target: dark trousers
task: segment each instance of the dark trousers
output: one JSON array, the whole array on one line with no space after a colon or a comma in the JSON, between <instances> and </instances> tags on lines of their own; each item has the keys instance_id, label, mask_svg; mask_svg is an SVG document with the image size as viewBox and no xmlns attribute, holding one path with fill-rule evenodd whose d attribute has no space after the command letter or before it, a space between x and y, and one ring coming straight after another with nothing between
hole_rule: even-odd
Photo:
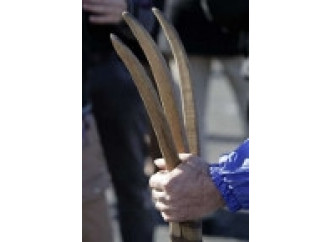
<instances>
[{"instance_id":1,"label":"dark trousers","mask_svg":"<svg viewBox=\"0 0 330 242\"><path fill-rule=\"evenodd\" d=\"M148 152L145 136L147 134L148 122L144 107L136 88L128 72L122 63L115 54L111 54L109 60L98 64L91 68L88 74L89 78L93 111L96 121L104 153L111 176L117 197L120 226L122 237L124 242L148 242L153 240L153 233L154 223L152 217L153 208L148 187L148 179L144 173L144 163Z\"/></svg>"}]
</instances>

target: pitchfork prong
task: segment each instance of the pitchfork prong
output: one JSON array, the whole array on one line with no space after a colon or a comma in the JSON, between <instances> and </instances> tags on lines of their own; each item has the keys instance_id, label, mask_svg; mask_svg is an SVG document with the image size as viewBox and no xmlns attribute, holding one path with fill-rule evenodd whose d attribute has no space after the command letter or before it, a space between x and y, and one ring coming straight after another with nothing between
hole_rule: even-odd
<instances>
[{"instance_id":1,"label":"pitchfork prong","mask_svg":"<svg viewBox=\"0 0 330 242\"><path fill-rule=\"evenodd\" d=\"M124 63L131 75L134 82L138 89L147 111L149 116L157 138L163 157L165 158L167 169L170 170L174 169L176 166L180 164L176 148L174 145L173 139L166 119L154 87L150 79L142 65L135 55L131 51L128 47L124 44L113 34L111 34L110 37L114 47L117 53L121 59Z\"/></svg>"},{"instance_id":2,"label":"pitchfork prong","mask_svg":"<svg viewBox=\"0 0 330 242\"><path fill-rule=\"evenodd\" d=\"M168 121L174 140L176 148L179 153L185 153L189 152L187 139L182 119L179 112L176 102L174 87L174 82L172 78L171 72L163 56L157 46L157 45L148 32L144 29L142 25L136 21L132 15L125 11L122 15L124 20L128 25L142 48L150 66L153 75L158 88L159 95L164 109L165 115Z\"/></svg>"},{"instance_id":3,"label":"pitchfork prong","mask_svg":"<svg viewBox=\"0 0 330 242\"><path fill-rule=\"evenodd\" d=\"M186 52L180 39L176 31L172 25L168 22L160 11L156 8L152 8L152 10L159 22L162 28L169 43L175 60L178 67L180 82L181 95L182 99L184 121L189 147L190 152L196 155L200 153L199 137L197 132L198 126L196 116L196 112L194 100L194 91L192 87L191 80L192 78L190 72L189 64Z\"/></svg>"},{"instance_id":4,"label":"pitchfork prong","mask_svg":"<svg viewBox=\"0 0 330 242\"><path fill-rule=\"evenodd\" d=\"M117 38L113 35L110 36L115 49L129 71L138 89L146 108L156 135L162 154L165 159L168 171L174 169L180 162L177 153L177 148L181 147L175 143L172 137L176 137L177 134L180 134L184 144L182 150L187 150L192 153L198 154L198 144L196 128L195 113L193 102L193 96L190 81L188 86L181 87L182 92L191 92L187 95L183 95L185 104L184 107L186 129L189 140L189 146L191 150L185 147L185 141L186 137L179 115L175 118L171 118L174 110L178 110L174 102L175 98L172 86L173 84L171 76L167 66L160 52L150 36L145 34L146 31L142 28L142 30L136 25L134 20L132 21L128 14L123 14L124 19L129 25L136 38L137 38L147 57L153 72L160 93L161 99L165 101L172 100L174 104L167 104L163 103L164 109L168 109L169 115L167 117L171 123L176 122L175 126L180 130L172 134L168 123L152 83L142 65L130 50ZM202 230L200 221L188 221L183 223L170 222L170 237L172 242L202 242ZM166 78L159 77L159 73L163 73ZM178 63L184 62L179 58ZM186 120L191 117L193 120ZM173 41L172 38L168 41Z\"/></svg>"}]
</instances>

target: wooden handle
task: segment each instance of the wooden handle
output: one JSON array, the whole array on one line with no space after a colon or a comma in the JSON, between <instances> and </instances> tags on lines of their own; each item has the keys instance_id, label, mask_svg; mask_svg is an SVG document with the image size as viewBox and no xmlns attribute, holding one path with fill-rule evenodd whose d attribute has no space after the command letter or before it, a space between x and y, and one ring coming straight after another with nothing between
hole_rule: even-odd
<instances>
[{"instance_id":1,"label":"wooden handle","mask_svg":"<svg viewBox=\"0 0 330 242\"><path fill-rule=\"evenodd\" d=\"M179 222L181 223L174 222L170 223L170 232L171 242L202 242L202 225L200 221L190 221L186 222Z\"/></svg>"}]
</instances>

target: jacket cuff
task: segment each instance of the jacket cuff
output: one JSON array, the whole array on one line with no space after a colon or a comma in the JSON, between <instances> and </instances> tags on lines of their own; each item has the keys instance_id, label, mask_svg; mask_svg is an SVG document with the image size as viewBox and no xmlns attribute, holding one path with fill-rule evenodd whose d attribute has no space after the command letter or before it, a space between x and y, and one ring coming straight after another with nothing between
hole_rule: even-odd
<instances>
[{"instance_id":1,"label":"jacket cuff","mask_svg":"<svg viewBox=\"0 0 330 242\"><path fill-rule=\"evenodd\" d=\"M226 204L226 205L231 212L235 212L242 208L238 200L233 192L233 189L230 188L228 184L227 185L224 178L221 174L221 168L217 165L210 165L209 168L209 173L212 180L215 185L219 191Z\"/></svg>"},{"instance_id":2,"label":"jacket cuff","mask_svg":"<svg viewBox=\"0 0 330 242\"><path fill-rule=\"evenodd\" d=\"M226 203L227 206L230 211L234 212L240 209L249 209L249 141L248 139L240 145L237 149L227 155L221 156L218 164L213 164L209 165L209 173L212 180L215 185L218 189Z\"/></svg>"}]
</instances>

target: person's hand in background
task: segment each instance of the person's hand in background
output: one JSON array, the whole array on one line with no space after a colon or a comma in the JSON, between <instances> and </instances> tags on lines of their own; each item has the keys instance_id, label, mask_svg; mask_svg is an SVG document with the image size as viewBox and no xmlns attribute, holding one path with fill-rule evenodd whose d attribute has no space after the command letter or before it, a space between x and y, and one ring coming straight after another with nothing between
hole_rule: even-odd
<instances>
[{"instance_id":1,"label":"person's hand in background","mask_svg":"<svg viewBox=\"0 0 330 242\"><path fill-rule=\"evenodd\" d=\"M108 24L115 24L119 23L122 19L122 15L121 15L123 11L127 11L128 6L126 0L82 0L82 6L83 10L90 12L89 21L94 24L101 24L99 25Z\"/></svg>"}]
</instances>

